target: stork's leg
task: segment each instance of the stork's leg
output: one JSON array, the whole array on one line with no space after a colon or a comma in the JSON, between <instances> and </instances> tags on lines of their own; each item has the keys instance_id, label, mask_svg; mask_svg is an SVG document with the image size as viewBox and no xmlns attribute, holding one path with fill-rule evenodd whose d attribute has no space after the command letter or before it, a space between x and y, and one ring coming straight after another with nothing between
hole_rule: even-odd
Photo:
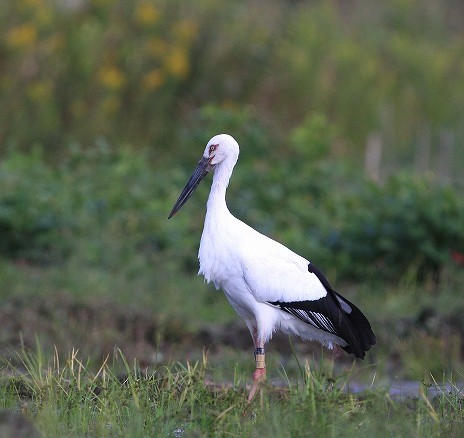
<instances>
[{"instance_id":1,"label":"stork's leg","mask_svg":"<svg viewBox=\"0 0 464 438\"><path fill-rule=\"evenodd\" d=\"M260 341L254 335L253 337L255 345L255 356L256 368L253 374L253 384L248 397L248 404L252 401L260 385L265 379L266 376L265 359L264 342Z\"/></svg>"}]
</instances>

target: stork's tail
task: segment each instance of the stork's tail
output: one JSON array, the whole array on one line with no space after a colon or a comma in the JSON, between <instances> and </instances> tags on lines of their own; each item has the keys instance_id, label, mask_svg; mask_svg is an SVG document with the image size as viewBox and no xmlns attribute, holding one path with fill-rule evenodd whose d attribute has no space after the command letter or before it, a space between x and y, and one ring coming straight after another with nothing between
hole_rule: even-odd
<instances>
[{"instance_id":1,"label":"stork's tail","mask_svg":"<svg viewBox=\"0 0 464 438\"><path fill-rule=\"evenodd\" d=\"M347 352L354 355L359 358L364 358L366 351L370 350L372 346L376 343L376 338L369 322L362 312L353 304L348 300L332 290L340 304L344 315L350 328L351 335L348 339L344 339L348 344L342 348Z\"/></svg>"}]
</instances>

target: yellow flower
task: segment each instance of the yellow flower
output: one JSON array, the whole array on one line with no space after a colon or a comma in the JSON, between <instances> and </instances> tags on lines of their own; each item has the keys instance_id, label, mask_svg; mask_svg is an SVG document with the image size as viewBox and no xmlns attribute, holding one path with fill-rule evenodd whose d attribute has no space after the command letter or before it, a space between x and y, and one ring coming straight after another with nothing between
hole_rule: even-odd
<instances>
[{"instance_id":1,"label":"yellow flower","mask_svg":"<svg viewBox=\"0 0 464 438\"><path fill-rule=\"evenodd\" d=\"M107 66L109 67L104 67L100 70L99 75L100 80L103 85L108 88L116 90L121 88L125 84L125 79L124 75L117 67L111 66Z\"/></svg>"},{"instance_id":2,"label":"yellow flower","mask_svg":"<svg viewBox=\"0 0 464 438\"><path fill-rule=\"evenodd\" d=\"M182 41L190 41L196 37L198 33L198 25L191 20L183 19L174 24L172 31L173 36L177 38Z\"/></svg>"},{"instance_id":3,"label":"yellow flower","mask_svg":"<svg viewBox=\"0 0 464 438\"><path fill-rule=\"evenodd\" d=\"M160 69L153 69L144 75L142 80L144 87L150 90L153 90L158 88L163 84L165 80L164 75Z\"/></svg>"},{"instance_id":4,"label":"yellow flower","mask_svg":"<svg viewBox=\"0 0 464 438\"><path fill-rule=\"evenodd\" d=\"M134 12L134 17L136 22L142 25L151 25L157 22L159 18L160 14L157 8L152 4L148 2L143 2L138 4Z\"/></svg>"},{"instance_id":5,"label":"yellow flower","mask_svg":"<svg viewBox=\"0 0 464 438\"><path fill-rule=\"evenodd\" d=\"M185 50L179 47L174 47L167 55L165 61L166 68L169 73L176 77L184 77L188 74L189 70L189 62L187 54Z\"/></svg>"},{"instance_id":6,"label":"yellow flower","mask_svg":"<svg viewBox=\"0 0 464 438\"><path fill-rule=\"evenodd\" d=\"M37 28L32 24L28 23L26 24L20 25L13 28L8 32L6 39L7 45L12 48L23 48L32 46L37 40Z\"/></svg>"}]
</instances>

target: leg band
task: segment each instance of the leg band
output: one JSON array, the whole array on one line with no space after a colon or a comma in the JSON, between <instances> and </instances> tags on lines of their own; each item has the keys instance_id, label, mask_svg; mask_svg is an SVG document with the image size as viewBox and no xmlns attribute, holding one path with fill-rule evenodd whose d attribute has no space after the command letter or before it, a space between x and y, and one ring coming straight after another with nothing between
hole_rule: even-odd
<instances>
[{"instance_id":1,"label":"leg band","mask_svg":"<svg viewBox=\"0 0 464 438\"><path fill-rule=\"evenodd\" d=\"M264 348L256 348L255 353L256 368L259 369L261 369L265 368L265 357Z\"/></svg>"}]
</instances>

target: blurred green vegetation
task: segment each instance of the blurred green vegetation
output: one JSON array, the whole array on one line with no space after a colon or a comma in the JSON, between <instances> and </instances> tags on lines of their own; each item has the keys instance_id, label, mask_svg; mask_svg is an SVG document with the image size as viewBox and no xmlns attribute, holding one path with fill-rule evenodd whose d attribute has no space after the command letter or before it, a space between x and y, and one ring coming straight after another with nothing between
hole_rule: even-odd
<instances>
[{"instance_id":1,"label":"blurred green vegetation","mask_svg":"<svg viewBox=\"0 0 464 438\"><path fill-rule=\"evenodd\" d=\"M384 174L399 166L421 163L430 168L440 167L446 141L451 142L455 158L446 158L448 177L461 179L463 152L457 145L462 144L464 132L461 115L464 109L464 71L463 6L451 0L430 0L294 2L249 0L238 2L202 0L188 5L179 0L138 0L134 1L84 0L57 2L50 0L2 1L0 10L0 144L28 151L39 144L53 161L66 153L66 145L73 141L90 148L99 137L113 144L128 144L135 148L150 148L165 160L189 154L192 145L181 135L185 130L194 129L199 108L209 105L240 112L239 108L250 107L266 125L267 146L280 147L283 158L290 142L308 139L291 131L322 114L333 134L327 147L320 151L334 158L361 162L369 134L376 133L382 137ZM237 132L233 132L244 147L251 148Z\"/></svg>"},{"instance_id":2,"label":"blurred green vegetation","mask_svg":"<svg viewBox=\"0 0 464 438\"><path fill-rule=\"evenodd\" d=\"M269 1L94 0L21 0L0 2L0 274L2 302L21 295L49 298L60 309L59 295L96 302L110 300L118 305L148 309L161 321L197 328L206 323L228 323L236 317L221 295L214 294L194 275L198 269L197 252L209 184L204 184L172 222L166 218L210 136L224 131L232 134L241 144L241 156L229 189L228 200L232 213L262 232L284 243L322 268L341 291L345 286L350 298L354 294L380 334L380 344L407 361L430 365L430 355L418 351L415 336L393 342L385 333L404 316L416 320L427 306L452 319L462 308L462 266L464 262L464 200L462 193L464 169L464 38L464 6L452 0L338 1L315 2ZM422 335L437 359L436 371L448 360L462 360L462 327L458 325L449 348L440 346L435 332Z\"/></svg>"},{"instance_id":3,"label":"blurred green vegetation","mask_svg":"<svg viewBox=\"0 0 464 438\"><path fill-rule=\"evenodd\" d=\"M401 174L391 177L382 187L349 169L324 161L312 161L296 148L286 161L265 157L249 157L249 162L239 166L232 185L229 204L234 212L266 233L286 243L300 253L308 255L314 263L333 270L332 274L345 279L399 281L411 269L417 270L419 279L438 278L441 270L453 262L452 255L464 253L464 200L455 189L438 185L428 178ZM58 264L77 257L82 262L99 266L116 266L130 257L156 258L159 271L172 259L177 259L179 272L190 275L197 265L196 252L203 221L205 196L208 189L207 183L174 220L168 221L166 217L187 175L169 169L154 169L147 152L139 151L136 155L128 148L113 148L104 142L84 151L77 148L68 152L68 158L58 167L49 166L40 154L8 153L0 164L0 229L2 233L0 255L8 259L21 259L34 264ZM314 137L320 134L320 125L309 125ZM254 131L250 130L248 143L253 144Z\"/></svg>"}]
</instances>

